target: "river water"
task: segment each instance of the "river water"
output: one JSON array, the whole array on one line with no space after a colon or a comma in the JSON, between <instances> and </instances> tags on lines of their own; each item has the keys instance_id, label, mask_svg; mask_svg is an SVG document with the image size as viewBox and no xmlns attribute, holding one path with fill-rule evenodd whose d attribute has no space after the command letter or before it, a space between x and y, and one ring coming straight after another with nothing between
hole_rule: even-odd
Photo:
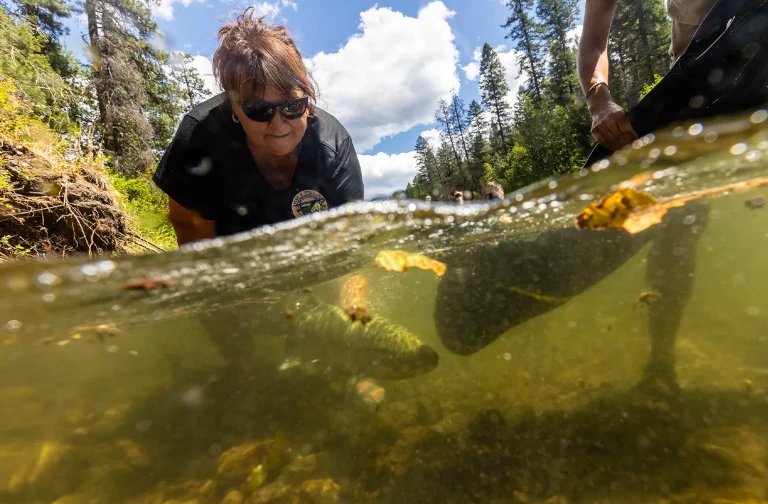
<instances>
[{"instance_id":1,"label":"river water","mask_svg":"<svg viewBox=\"0 0 768 504\"><path fill-rule=\"evenodd\" d=\"M498 203L458 206L406 201L355 204L272 227L159 255L4 264L0 275L0 502L17 503L389 503L633 503L768 502L768 209L761 206L766 189L735 191L688 205L669 216L697 226L695 205L706 207L707 223L698 230L693 290L675 337L673 389L642 386L651 350L648 273L650 241L640 235L634 253L613 257L610 239L598 259L579 244L608 231L573 230L573 216L632 177L648 174L643 190L662 199L768 177L768 114L760 113L671 128L584 172L526 189ZM283 325L259 319L280 298L304 295L335 305L346 282L355 277L367 281L366 311L371 315L403 327L439 353L438 367L403 379L369 381L385 397L369 408L356 395L349 376L313 363L285 367ZM448 264L444 277L417 268L397 273L376 267L373 260L382 249L415 252ZM454 318L462 324L455 337L472 339L490 326L501 328L493 339L465 356L449 351L441 337L439 319L452 328ZM214 344L234 328L244 329L251 351L235 360L254 362L246 380ZM450 291L449 309L439 302L441 286L455 270L490 275ZM591 280L548 309L525 313L586 278ZM509 294L524 276L527 303ZM612 261L618 264L603 275L589 271ZM673 248L671 258L693 253L691 249ZM559 229L567 229L568 242L560 241ZM548 247L533 246L548 235Z\"/></svg>"}]
</instances>

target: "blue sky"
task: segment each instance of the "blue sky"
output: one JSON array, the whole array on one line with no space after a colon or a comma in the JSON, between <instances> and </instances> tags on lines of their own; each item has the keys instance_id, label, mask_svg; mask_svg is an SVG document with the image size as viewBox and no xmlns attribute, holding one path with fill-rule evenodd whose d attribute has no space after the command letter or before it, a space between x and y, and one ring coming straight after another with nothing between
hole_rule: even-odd
<instances>
[{"instance_id":1,"label":"blue sky","mask_svg":"<svg viewBox=\"0 0 768 504\"><path fill-rule=\"evenodd\" d=\"M479 97L477 79L479 50L485 42L496 48L507 69L507 79L513 91L509 97L510 102L523 79L517 77L514 52L506 47L505 31L501 26L506 20L508 9L500 0L387 0L263 0L252 3L223 0L161 0L154 13L168 50L188 52L195 57L195 64L213 88L210 60L217 46L216 32L220 25L252 5L273 22L286 25L294 37L319 87L319 105L336 116L350 132L358 152L363 170L367 198L403 189L416 172L412 149L420 133L436 144L440 139L432 116L439 99L448 97L454 88L467 103ZM82 34L86 31L82 21L73 20L67 44L75 53L83 54Z\"/></svg>"}]
</instances>

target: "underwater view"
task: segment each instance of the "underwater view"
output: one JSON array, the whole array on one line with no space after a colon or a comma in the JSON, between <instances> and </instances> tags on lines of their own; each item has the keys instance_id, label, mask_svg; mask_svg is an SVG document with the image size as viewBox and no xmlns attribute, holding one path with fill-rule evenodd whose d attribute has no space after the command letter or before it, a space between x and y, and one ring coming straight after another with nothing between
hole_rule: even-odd
<instances>
[{"instance_id":1,"label":"underwater view","mask_svg":"<svg viewBox=\"0 0 768 504\"><path fill-rule=\"evenodd\" d=\"M358 203L226 238L194 243L172 253L4 263L0 273L0 503L112 504L443 503L768 503L768 207L768 113L761 112L676 126L638 140L630 147L574 176L548 180L497 201L459 205L408 200Z\"/></svg>"}]
</instances>

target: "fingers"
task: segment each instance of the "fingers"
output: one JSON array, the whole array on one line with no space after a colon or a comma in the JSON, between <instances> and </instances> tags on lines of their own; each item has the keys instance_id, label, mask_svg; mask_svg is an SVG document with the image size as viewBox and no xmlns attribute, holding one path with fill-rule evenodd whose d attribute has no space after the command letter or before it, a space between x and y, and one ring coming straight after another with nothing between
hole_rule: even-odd
<instances>
[{"instance_id":1,"label":"fingers","mask_svg":"<svg viewBox=\"0 0 768 504\"><path fill-rule=\"evenodd\" d=\"M600 144L615 152L638 138L636 133L629 122L626 112L619 108L602 117L596 117L593 122L592 135Z\"/></svg>"}]
</instances>

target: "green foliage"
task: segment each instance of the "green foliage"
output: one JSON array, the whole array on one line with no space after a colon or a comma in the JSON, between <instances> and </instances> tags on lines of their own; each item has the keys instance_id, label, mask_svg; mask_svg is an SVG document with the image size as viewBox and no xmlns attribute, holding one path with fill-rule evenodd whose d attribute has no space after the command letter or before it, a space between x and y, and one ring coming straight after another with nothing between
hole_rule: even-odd
<instances>
[{"instance_id":1,"label":"green foliage","mask_svg":"<svg viewBox=\"0 0 768 504\"><path fill-rule=\"evenodd\" d=\"M609 52L612 70L612 96L621 104L632 107L639 101L644 86L653 82L656 74L664 74L668 70L670 61L668 53L670 41L670 25L666 12L664 0L619 0L617 6L609 41Z\"/></svg>"},{"instance_id":2,"label":"green foliage","mask_svg":"<svg viewBox=\"0 0 768 504\"><path fill-rule=\"evenodd\" d=\"M40 118L60 133L65 133L73 127L67 112L69 105L76 100L69 83L51 67L51 63L43 50L48 41L46 35L36 33L31 25L17 20L0 6L0 67L5 75L12 79L25 105L31 109L29 113Z\"/></svg>"},{"instance_id":3,"label":"green foliage","mask_svg":"<svg viewBox=\"0 0 768 504\"><path fill-rule=\"evenodd\" d=\"M3 235L0 239L0 256L16 258L21 258L29 256L31 252L29 249L20 244L11 244L12 235Z\"/></svg>"},{"instance_id":4,"label":"green foliage","mask_svg":"<svg viewBox=\"0 0 768 504\"><path fill-rule=\"evenodd\" d=\"M568 39L569 32L574 29L578 12L578 4L576 0L538 0L537 15L542 25L543 43L546 43L550 57L548 68L548 79L545 83L545 88L548 93L553 96L557 104L564 106L572 105L574 96L578 88L578 80L576 70L576 50Z\"/></svg>"},{"instance_id":5,"label":"green foliage","mask_svg":"<svg viewBox=\"0 0 768 504\"><path fill-rule=\"evenodd\" d=\"M168 197L159 190L148 175L135 178L129 178L110 170L106 171L113 186L118 192L125 207L142 237L155 243L167 250L175 249L177 245L174 231L166 216L168 205Z\"/></svg>"},{"instance_id":6,"label":"green foliage","mask_svg":"<svg viewBox=\"0 0 768 504\"><path fill-rule=\"evenodd\" d=\"M662 80L663 76L655 73L653 82L647 83L642 88L639 99L643 99L646 95L650 93L655 86Z\"/></svg>"}]
</instances>

